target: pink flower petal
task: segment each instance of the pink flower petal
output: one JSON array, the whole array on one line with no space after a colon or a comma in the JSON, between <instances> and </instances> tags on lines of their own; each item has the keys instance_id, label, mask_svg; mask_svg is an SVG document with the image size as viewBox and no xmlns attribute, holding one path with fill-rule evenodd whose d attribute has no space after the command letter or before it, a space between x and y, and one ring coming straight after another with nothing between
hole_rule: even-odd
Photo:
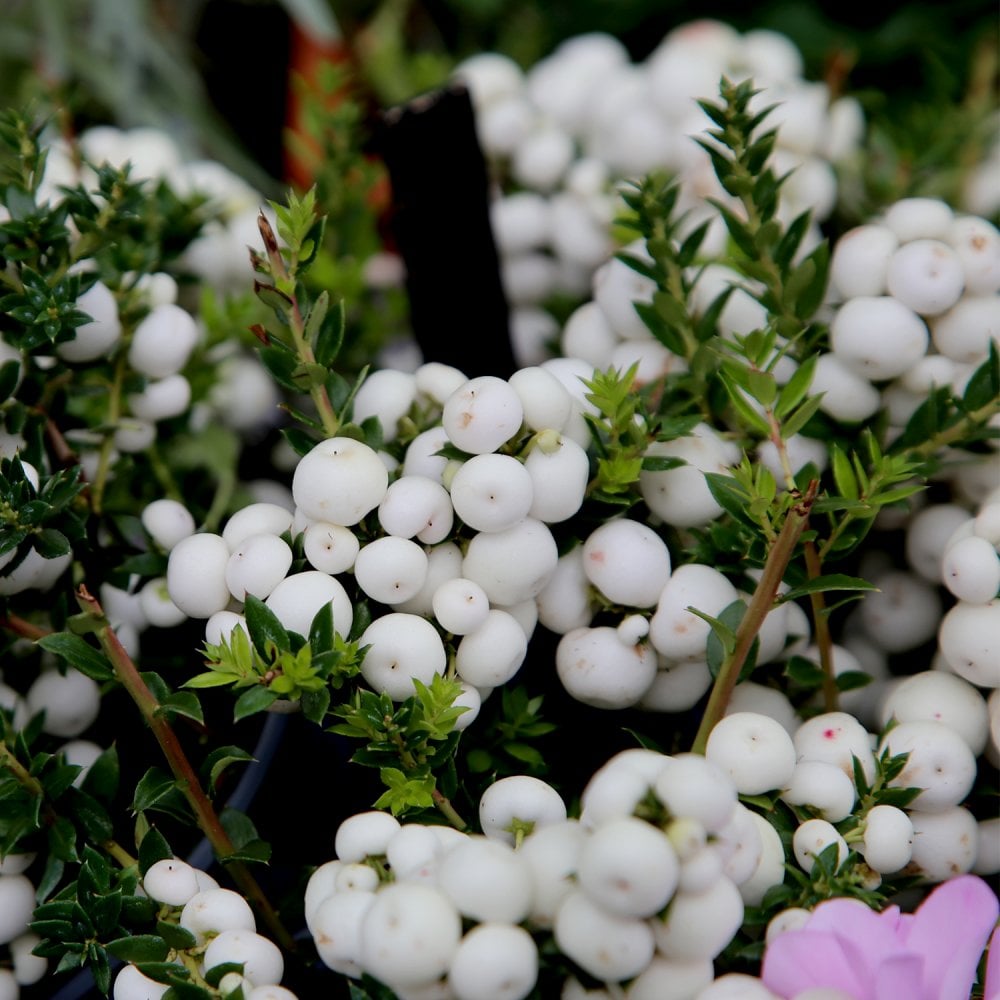
<instances>
[{"instance_id":1,"label":"pink flower petal","mask_svg":"<svg viewBox=\"0 0 1000 1000\"><path fill-rule=\"evenodd\" d=\"M767 946L762 965L761 978L768 989L782 997L789 998L813 987L824 987L842 990L859 1000L876 1000L872 978L860 979L858 973L866 974L866 960L850 940L840 938L832 932L803 929L782 933Z\"/></svg>"},{"instance_id":2,"label":"pink flower petal","mask_svg":"<svg viewBox=\"0 0 1000 1000\"><path fill-rule=\"evenodd\" d=\"M864 982L874 983L877 970L885 958L904 948L904 939L899 930L899 908L893 907L882 913L878 913L860 900L845 898L838 898L819 903L803 929L832 932L842 940L849 939L861 957L864 971L859 971L859 978Z\"/></svg>"},{"instance_id":3,"label":"pink flower petal","mask_svg":"<svg viewBox=\"0 0 1000 1000\"><path fill-rule=\"evenodd\" d=\"M1000 1000L1000 926L992 934L990 941L986 967L984 995L984 1000Z\"/></svg>"},{"instance_id":4,"label":"pink flower petal","mask_svg":"<svg viewBox=\"0 0 1000 1000\"><path fill-rule=\"evenodd\" d=\"M907 950L924 956L924 987L935 1000L967 1000L976 977L977 967L989 937L996 923L1000 908L996 894L984 880L974 875L964 875L949 880L935 888L917 909L906 936Z\"/></svg>"},{"instance_id":5,"label":"pink flower petal","mask_svg":"<svg viewBox=\"0 0 1000 1000\"><path fill-rule=\"evenodd\" d=\"M937 996L928 990L924 981L924 962L922 956L909 952L901 952L886 958L879 968L876 977L876 1000L899 1000L904 997L908 1000L938 1000Z\"/></svg>"}]
</instances>

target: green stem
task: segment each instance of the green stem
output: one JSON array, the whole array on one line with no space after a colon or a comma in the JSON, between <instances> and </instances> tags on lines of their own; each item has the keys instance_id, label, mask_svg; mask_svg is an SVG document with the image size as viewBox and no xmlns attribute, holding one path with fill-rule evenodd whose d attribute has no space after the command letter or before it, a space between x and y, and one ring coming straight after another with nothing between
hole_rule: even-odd
<instances>
[{"instance_id":1,"label":"green stem","mask_svg":"<svg viewBox=\"0 0 1000 1000\"><path fill-rule=\"evenodd\" d=\"M788 512L781 530L768 555L760 580L736 633L734 648L724 661L715 680L708 702L692 747L693 752L704 754L709 735L714 727L723 717L747 656L766 616L773 607L783 578L800 537L808 522L809 513L818 489L818 481L813 480L806 492Z\"/></svg>"},{"instance_id":2,"label":"green stem","mask_svg":"<svg viewBox=\"0 0 1000 1000\"><path fill-rule=\"evenodd\" d=\"M21 637L35 641L51 633L50 629L35 625L15 614L10 614L0 617L0 627L12 632Z\"/></svg>"},{"instance_id":3,"label":"green stem","mask_svg":"<svg viewBox=\"0 0 1000 1000\"><path fill-rule=\"evenodd\" d=\"M468 825L454 807L446 796L435 788L432 795L435 805L452 826L461 831L465 831L469 829Z\"/></svg>"},{"instance_id":4,"label":"green stem","mask_svg":"<svg viewBox=\"0 0 1000 1000\"><path fill-rule=\"evenodd\" d=\"M824 595L820 592L812 592L810 596L815 635L823 677L823 687L824 707L826 712L837 712L839 694L833 662L833 645ZM809 540L804 547L805 561L809 580L814 580L822 575L822 563L814 542Z\"/></svg>"},{"instance_id":5,"label":"green stem","mask_svg":"<svg viewBox=\"0 0 1000 1000\"><path fill-rule=\"evenodd\" d=\"M142 678L138 670L115 634L96 599L82 585L77 594L77 601L82 611L95 619L97 637L105 654L113 666L117 678L132 698L157 741L182 793L194 813L198 826L209 841L216 855L229 872L243 893L254 905L279 945L290 952L296 950L295 942L285 928L254 877L243 862L230 859L236 850L177 737L162 711L161 706Z\"/></svg>"},{"instance_id":6,"label":"green stem","mask_svg":"<svg viewBox=\"0 0 1000 1000\"><path fill-rule=\"evenodd\" d=\"M966 438L970 430L985 423L1000 411L1000 395L980 408L966 415L954 424L942 430L922 443L907 450L905 454L909 457L927 459L934 455L939 449L947 447Z\"/></svg>"}]
</instances>

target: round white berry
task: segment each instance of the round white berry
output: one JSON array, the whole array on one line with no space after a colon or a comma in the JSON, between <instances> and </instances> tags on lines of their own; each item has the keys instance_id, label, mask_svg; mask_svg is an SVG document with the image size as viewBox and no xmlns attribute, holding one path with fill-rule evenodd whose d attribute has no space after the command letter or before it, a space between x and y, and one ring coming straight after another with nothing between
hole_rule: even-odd
<instances>
[{"instance_id":1,"label":"round white berry","mask_svg":"<svg viewBox=\"0 0 1000 1000\"><path fill-rule=\"evenodd\" d=\"M849 850L845 840L831 823L822 819L811 819L800 824L793 833L792 848L796 860L802 869L807 872L811 871L819 855L832 844L837 844L837 849L834 867L839 868L846 860Z\"/></svg>"},{"instance_id":2,"label":"round white berry","mask_svg":"<svg viewBox=\"0 0 1000 1000\"><path fill-rule=\"evenodd\" d=\"M606 522L588 535L583 547L584 570L591 583L613 603L634 607L651 607L656 604L670 576L671 562L669 550L659 535L642 523L626 518L618 518Z\"/></svg>"},{"instance_id":3,"label":"round white berry","mask_svg":"<svg viewBox=\"0 0 1000 1000\"><path fill-rule=\"evenodd\" d=\"M370 646L362 663L361 672L366 682L377 692L385 692L395 701L402 701L414 694L413 679L429 685L436 674L443 675L447 664L447 656L440 635L431 623L419 616L401 612L393 612L374 619L359 639L360 646Z\"/></svg>"},{"instance_id":4,"label":"round white berry","mask_svg":"<svg viewBox=\"0 0 1000 1000\"><path fill-rule=\"evenodd\" d=\"M665 764L655 781L656 795L673 816L695 818L711 833L717 832L730 820L737 802L737 791L729 778L716 764L697 754L684 753L666 758Z\"/></svg>"},{"instance_id":5,"label":"round white berry","mask_svg":"<svg viewBox=\"0 0 1000 1000\"><path fill-rule=\"evenodd\" d=\"M525 861L505 842L481 836L469 836L444 853L438 865L438 884L464 916L479 921L496 921L518 923L526 918L531 906L532 886L530 870Z\"/></svg>"},{"instance_id":6,"label":"round white berry","mask_svg":"<svg viewBox=\"0 0 1000 1000\"><path fill-rule=\"evenodd\" d=\"M926 354L929 341L929 333L925 324L915 312L896 298L882 296L854 298L848 301L838 311L830 327L831 347L835 356L869 381L880 381L898 377Z\"/></svg>"},{"instance_id":7,"label":"round white berry","mask_svg":"<svg viewBox=\"0 0 1000 1000\"><path fill-rule=\"evenodd\" d=\"M151 865L143 877L142 884L145 891L153 900L172 906L184 906L199 890L195 869L181 859L171 858L160 860Z\"/></svg>"},{"instance_id":8,"label":"round white berry","mask_svg":"<svg viewBox=\"0 0 1000 1000\"><path fill-rule=\"evenodd\" d=\"M609 626L574 628L560 639L556 652L556 667L559 678L564 687L575 699L598 708L623 708L636 703L650 687L656 677L657 663L655 651L646 644L627 646L621 642L617 630Z\"/></svg>"},{"instance_id":9,"label":"round white berry","mask_svg":"<svg viewBox=\"0 0 1000 1000\"><path fill-rule=\"evenodd\" d=\"M70 667L63 673L56 669L45 670L32 682L25 696L27 706L32 715L44 712L43 730L52 735L64 738L77 736L87 729L97 718L101 707L100 688L94 680L77 670Z\"/></svg>"},{"instance_id":10,"label":"round white berry","mask_svg":"<svg viewBox=\"0 0 1000 1000\"><path fill-rule=\"evenodd\" d=\"M378 419L385 442L392 441L396 438L400 419L405 416L418 393L414 374L387 368L381 368L370 373L359 388L353 400L353 419L358 424L371 417Z\"/></svg>"},{"instance_id":11,"label":"round white berry","mask_svg":"<svg viewBox=\"0 0 1000 1000\"><path fill-rule=\"evenodd\" d=\"M379 455L368 445L350 438L334 437L319 443L299 461L293 476L292 489L295 502L309 518L348 526L356 524L382 501L388 488L388 472Z\"/></svg>"},{"instance_id":12,"label":"round white berry","mask_svg":"<svg viewBox=\"0 0 1000 1000\"><path fill-rule=\"evenodd\" d=\"M852 813L856 796L854 783L837 765L824 761L804 760L797 763L782 792L781 799L792 805L808 805L818 810L820 817L832 823L840 822Z\"/></svg>"},{"instance_id":13,"label":"round white berry","mask_svg":"<svg viewBox=\"0 0 1000 1000\"><path fill-rule=\"evenodd\" d=\"M995 598L1000 587L1000 556L992 543L985 538L974 535L959 540L947 548L942 559L942 580L950 592L960 600L975 604L985 604Z\"/></svg>"},{"instance_id":14,"label":"round white berry","mask_svg":"<svg viewBox=\"0 0 1000 1000\"><path fill-rule=\"evenodd\" d=\"M90 316L90 320L75 329L73 339L59 343L55 351L62 360L72 363L92 361L106 356L121 338L121 327L116 300L113 293L99 280L77 299L76 308Z\"/></svg>"},{"instance_id":15,"label":"round white berry","mask_svg":"<svg viewBox=\"0 0 1000 1000\"><path fill-rule=\"evenodd\" d=\"M426 580L428 569L428 559L423 549L412 540L390 535L375 540L361 547L355 560L354 572L357 583L369 597L384 604L395 605L408 600L417 594Z\"/></svg>"},{"instance_id":16,"label":"round white berry","mask_svg":"<svg viewBox=\"0 0 1000 1000\"><path fill-rule=\"evenodd\" d=\"M319 571L308 570L290 575L277 584L268 596L265 602L284 627L303 636L308 636L312 621L321 608L328 604L332 605L334 630L343 637L349 635L353 621L353 607L345 590L338 580Z\"/></svg>"},{"instance_id":17,"label":"round white berry","mask_svg":"<svg viewBox=\"0 0 1000 1000\"><path fill-rule=\"evenodd\" d=\"M496 687L509 681L517 672L524 660L527 652L527 638L523 629L512 615L500 609L490 609L481 625L463 636L456 649L455 662L457 673L466 681L478 687Z\"/></svg>"},{"instance_id":18,"label":"round white berry","mask_svg":"<svg viewBox=\"0 0 1000 1000\"><path fill-rule=\"evenodd\" d=\"M743 920L744 906L739 891L730 879L722 876L701 893L678 892L673 899L664 920L653 920L652 924L658 951L666 957L674 959L713 959L729 944Z\"/></svg>"},{"instance_id":19,"label":"round white berry","mask_svg":"<svg viewBox=\"0 0 1000 1000\"><path fill-rule=\"evenodd\" d=\"M228 963L243 964L243 976L252 986L277 984L281 980L284 970L284 961L280 949L270 940L252 931L241 929L230 929L222 932L210 941L204 953L203 960L206 970Z\"/></svg>"},{"instance_id":20,"label":"round white berry","mask_svg":"<svg viewBox=\"0 0 1000 1000\"><path fill-rule=\"evenodd\" d=\"M962 806L956 806L941 812L932 813L914 810L908 814L914 829L911 861L928 882L940 882L972 870L978 850L978 824L973 814Z\"/></svg>"},{"instance_id":21,"label":"round white berry","mask_svg":"<svg viewBox=\"0 0 1000 1000\"><path fill-rule=\"evenodd\" d=\"M459 467L450 483L451 502L457 515L470 527L477 531L502 531L515 525L529 513L533 499L533 485L531 477L521 462L510 456L490 453L475 455Z\"/></svg>"},{"instance_id":22,"label":"round white berry","mask_svg":"<svg viewBox=\"0 0 1000 1000\"><path fill-rule=\"evenodd\" d=\"M433 613L439 624L447 631L459 635L464 635L476 630L484 623L489 613L489 601L485 592L480 585L460 576L443 582L435 591L432 600Z\"/></svg>"},{"instance_id":23,"label":"round white berry","mask_svg":"<svg viewBox=\"0 0 1000 1000\"><path fill-rule=\"evenodd\" d=\"M338 859L345 864L361 861L366 857L384 855L389 841L401 828L400 822L390 814L374 810L353 815L342 821L337 830L335 837L335 849Z\"/></svg>"},{"instance_id":24,"label":"round white berry","mask_svg":"<svg viewBox=\"0 0 1000 1000\"><path fill-rule=\"evenodd\" d=\"M613 914L596 904L579 888L568 893L557 911L553 929L556 942L560 950L592 976L603 981L617 982L634 977L648 966L654 955L655 943L652 929L646 920Z\"/></svg>"},{"instance_id":25,"label":"round white berry","mask_svg":"<svg viewBox=\"0 0 1000 1000\"><path fill-rule=\"evenodd\" d=\"M141 515L141 523L156 544L168 553L182 540L194 534L196 527L193 515L181 502L167 498L162 498L145 505Z\"/></svg>"},{"instance_id":26,"label":"round white berry","mask_svg":"<svg viewBox=\"0 0 1000 1000\"><path fill-rule=\"evenodd\" d=\"M726 716L711 730L704 755L729 776L740 794L755 795L785 786L795 769L796 754L792 739L781 724L765 715L749 712L736 712Z\"/></svg>"},{"instance_id":27,"label":"round white berry","mask_svg":"<svg viewBox=\"0 0 1000 1000\"><path fill-rule=\"evenodd\" d=\"M284 540L272 534L257 534L244 539L228 559L226 570L226 582L230 592L238 601L245 601L248 594L261 599L266 598L285 577L293 560L292 550Z\"/></svg>"},{"instance_id":28,"label":"round white berry","mask_svg":"<svg viewBox=\"0 0 1000 1000\"><path fill-rule=\"evenodd\" d=\"M721 572L713 567L696 563L689 563L677 568L672 574L661 592L655 613L650 621L650 642L664 656L671 659L699 658L704 656L707 642L711 630L707 621L691 613L688 608L693 607L706 614L716 616L738 597L736 589Z\"/></svg>"},{"instance_id":29,"label":"round white berry","mask_svg":"<svg viewBox=\"0 0 1000 1000\"><path fill-rule=\"evenodd\" d=\"M865 820L863 844L860 850L867 864L876 871L883 874L899 871L909 863L912 854L913 826L909 817L902 809L889 805L877 805L868 811Z\"/></svg>"},{"instance_id":30,"label":"round white berry","mask_svg":"<svg viewBox=\"0 0 1000 1000\"><path fill-rule=\"evenodd\" d=\"M165 303L155 307L134 331L129 349L129 363L138 372L151 378L163 378L177 373L185 366L198 339L198 328L192 316L179 306L169 303Z\"/></svg>"},{"instance_id":31,"label":"round white berry","mask_svg":"<svg viewBox=\"0 0 1000 1000\"><path fill-rule=\"evenodd\" d=\"M133 415L145 421L157 422L179 416L187 410L191 401L192 390L189 381L182 374L174 374L162 379L150 381L140 393L130 393L127 397L128 406Z\"/></svg>"},{"instance_id":32,"label":"round white berry","mask_svg":"<svg viewBox=\"0 0 1000 1000\"><path fill-rule=\"evenodd\" d=\"M889 261L886 280L889 294L915 312L924 315L939 315L953 306L961 296L965 285L965 272L960 259L952 248L940 240L922 239L908 242L897 250Z\"/></svg>"},{"instance_id":33,"label":"round white berry","mask_svg":"<svg viewBox=\"0 0 1000 1000\"><path fill-rule=\"evenodd\" d=\"M2 874L0 878L0 944L8 944L26 932L36 905L35 887L28 877L22 874Z\"/></svg>"},{"instance_id":34,"label":"round white berry","mask_svg":"<svg viewBox=\"0 0 1000 1000\"><path fill-rule=\"evenodd\" d=\"M938 633L939 648L949 669L978 687L1000 688L1000 599L995 599L987 604L973 604L960 600L943 616Z\"/></svg>"},{"instance_id":35,"label":"round white berry","mask_svg":"<svg viewBox=\"0 0 1000 1000\"><path fill-rule=\"evenodd\" d=\"M179 920L180 925L194 935L199 945L205 944L208 938L227 930L237 930L256 931L254 916L249 904L239 893L223 888L211 888L196 893L183 907Z\"/></svg>"},{"instance_id":36,"label":"round white berry","mask_svg":"<svg viewBox=\"0 0 1000 1000\"><path fill-rule=\"evenodd\" d=\"M555 568L558 558L558 552L554 538L545 524L530 517L503 531L495 532L479 532L469 542L462 564L462 575L478 583L484 590L492 603L507 606L517 604L526 599L535 597L545 585Z\"/></svg>"},{"instance_id":37,"label":"round white berry","mask_svg":"<svg viewBox=\"0 0 1000 1000\"><path fill-rule=\"evenodd\" d=\"M376 898L376 893L359 891L326 896L318 905L310 923L310 928L318 955L323 963L331 970L353 978L360 978L365 970L362 964L362 928L364 919Z\"/></svg>"},{"instance_id":38,"label":"round white berry","mask_svg":"<svg viewBox=\"0 0 1000 1000\"><path fill-rule=\"evenodd\" d=\"M531 992L537 980L539 959L537 946L529 933L521 927L504 923L480 923L465 934L453 957L448 975L448 982L457 1000L522 1000Z\"/></svg>"},{"instance_id":39,"label":"round white berry","mask_svg":"<svg viewBox=\"0 0 1000 1000\"><path fill-rule=\"evenodd\" d=\"M648 917L660 911L672 897L677 887L679 872L678 858L668 838L657 828L636 817L623 817L606 822L598 827L584 843L578 861L577 879L582 889L602 908L619 915L639 917Z\"/></svg>"},{"instance_id":40,"label":"round white berry","mask_svg":"<svg viewBox=\"0 0 1000 1000\"><path fill-rule=\"evenodd\" d=\"M199 533L184 538L173 547L168 560L167 587L170 598L178 608L190 617L207 619L217 612L226 608L232 598L226 582L226 572L230 551L222 536L210 533Z\"/></svg>"},{"instance_id":41,"label":"round white berry","mask_svg":"<svg viewBox=\"0 0 1000 1000\"><path fill-rule=\"evenodd\" d=\"M323 521L314 521L306 527L303 536L303 552L308 562L315 570L330 575L346 572L353 567L360 548L360 543L357 537L349 528Z\"/></svg>"},{"instance_id":42,"label":"round white berry","mask_svg":"<svg viewBox=\"0 0 1000 1000\"><path fill-rule=\"evenodd\" d=\"M976 760L967 743L954 730L940 722L920 720L901 723L890 730L880 743L880 752L887 749L892 756L909 753L904 770L890 783L896 787L915 787L923 789L912 803L912 808L928 812L940 812L957 805L965 799L972 787L976 774Z\"/></svg>"},{"instance_id":43,"label":"round white berry","mask_svg":"<svg viewBox=\"0 0 1000 1000\"><path fill-rule=\"evenodd\" d=\"M520 427L523 415L523 408L517 393L507 381L493 376L481 376L469 380L446 400L442 414L442 424L451 442L457 447L471 454L482 454L494 451L513 436Z\"/></svg>"},{"instance_id":44,"label":"round white berry","mask_svg":"<svg viewBox=\"0 0 1000 1000\"><path fill-rule=\"evenodd\" d=\"M138 968L126 963L115 976L113 991L113 1000L160 1000L169 988L166 984L159 983L140 972Z\"/></svg>"},{"instance_id":45,"label":"round white berry","mask_svg":"<svg viewBox=\"0 0 1000 1000\"><path fill-rule=\"evenodd\" d=\"M877 296L885 294L887 269L889 261L899 245L899 238L887 227L877 224L866 224L851 229L838 239L833 249L830 264L830 281L842 298L850 299L862 296Z\"/></svg>"},{"instance_id":46,"label":"round white berry","mask_svg":"<svg viewBox=\"0 0 1000 1000\"><path fill-rule=\"evenodd\" d=\"M454 511L448 491L435 479L423 475L407 474L390 484L378 508L379 522L388 534L405 538L415 538L426 544L435 544L448 536L453 526Z\"/></svg>"}]
</instances>

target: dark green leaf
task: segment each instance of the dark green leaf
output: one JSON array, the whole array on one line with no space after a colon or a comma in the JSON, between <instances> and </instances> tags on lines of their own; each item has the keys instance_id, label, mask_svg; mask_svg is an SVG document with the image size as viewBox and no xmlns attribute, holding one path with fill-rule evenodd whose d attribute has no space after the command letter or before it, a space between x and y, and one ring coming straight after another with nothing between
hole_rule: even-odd
<instances>
[{"instance_id":1,"label":"dark green leaf","mask_svg":"<svg viewBox=\"0 0 1000 1000\"><path fill-rule=\"evenodd\" d=\"M278 699L279 695L264 686L258 685L246 690L237 700L234 706L234 721L239 721L254 714L265 710Z\"/></svg>"},{"instance_id":2,"label":"dark green leaf","mask_svg":"<svg viewBox=\"0 0 1000 1000\"><path fill-rule=\"evenodd\" d=\"M144 934L118 938L108 943L106 947L111 954L123 961L135 964L147 962L162 962L166 960L170 950L166 942L160 937L156 935Z\"/></svg>"},{"instance_id":3,"label":"dark green leaf","mask_svg":"<svg viewBox=\"0 0 1000 1000\"><path fill-rule=\"evenodd\" d=\"M805 583L791 589L779 597L781 601L791 601L810 594L834 591L874 591L879 590L876 586L863 579L842 574L825 574L810 580Z\"/></svg>"},{"instance_id":4,"label":"dark green leaf","mask_svg":"<svg viewBox=\"0 0 1000 1000\"><path fill-rule=\"evenodd\" d=\"M47 635L38 640L38 645L63 659L73 667L99 683L113 679L114 671L105 655L99 650L92 646L81 637L67 632L60 632Z\"/></svg>"},{"instance_id":5,"label":"dark green leaf","mask_svg":"<svg viewBox=\"0 0 1000 1000\"><path fill-rule=\"evenodd\" d=\"M161 701L158 714L172 715L178 714L192 719L200 724L204 724L204 717L201 705L196 695L190 692L176 692Z\"/></svg>"},{"instance_id":6,"label":"dark green leaf","mask_svg":"<svg viewBox=\"0 0 1000 1000\"><path fill-rule=\"evenodd\" d=\"M156 767L148 769L137 785L133 799L132 808L135 813L140 813L155 806L174 792L176 788L174 778Z\"/></svg>"},{"instance_id":7,"label":"dark green leaf","mask_svg":"<svg viewBox=\"0 0 1000 1000\"><path fill-rule=\"evenodd\" d=\"M196 947L197 939L194 934L178 924L163 920L159 920L156 926L157 932L170 948L180 951Z\"/></svg>"},{"instance_id":8,"label":"dark green leaf","mask_svg":"<svg viewBox=\"0 0 1000 1000\"><path fill-rule=\"evenodd\" d=\"M346 316L343 300L340 300L334 310L327 314L318 332L314 345L314 352L317 362L327 368L333 365L340 351L344 337Z\"/></svg>"},{"instance_id":9,"label":"dark green leaf","mask_svg":"<svg viewBox=\"0 0 1000 1000\"><path fill-rule=\"evenodd\" d=\"M267 647L269 641L280 651L285 652L290 650L290 641L287 632L275 614L258 598L248 594L244 607L244 612L250 637L258 653L266 664L271 662L271 654Z\"/></svg>"},{"instance_id":10,"label":"dark green leaf","mask_svg":"<svg viewBox=\"0 0 1000 1000\"><path fill-rule=\"evenodd\" d=\"M155 862L173 858L173 853L164 836L154 827L149 830L142 839L139 849L139 869L143 876Z\"/></svg>"}]
</instances>

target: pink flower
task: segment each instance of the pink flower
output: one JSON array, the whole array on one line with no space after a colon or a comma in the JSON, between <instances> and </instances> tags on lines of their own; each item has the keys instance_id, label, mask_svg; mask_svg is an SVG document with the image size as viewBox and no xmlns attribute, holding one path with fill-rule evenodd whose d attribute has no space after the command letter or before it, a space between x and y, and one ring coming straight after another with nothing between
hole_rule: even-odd
<instances>
[{"instance_id":1,"label":"pink flower","mask_svg":"<svg viewBox=\"0 0 1000 1000\"><path fill-rule=\"evenodd\" d=\"M841 898L820 903L803 928L781 934L766 949L762 971L763 983L778 996L791 999L806 990L819 987L840 990L856 1000L967 1000L975 982L978 963L996 925L1000 907L996 894L985 881L975 875L962 875L936 887L913 914L904 914L894 905L879 914L857 899ZM987 972L985 1000L1000 999L1000 956L993 947ZM1000 940L994 933L993 944Z\"/></svg>"}]
</instances>

